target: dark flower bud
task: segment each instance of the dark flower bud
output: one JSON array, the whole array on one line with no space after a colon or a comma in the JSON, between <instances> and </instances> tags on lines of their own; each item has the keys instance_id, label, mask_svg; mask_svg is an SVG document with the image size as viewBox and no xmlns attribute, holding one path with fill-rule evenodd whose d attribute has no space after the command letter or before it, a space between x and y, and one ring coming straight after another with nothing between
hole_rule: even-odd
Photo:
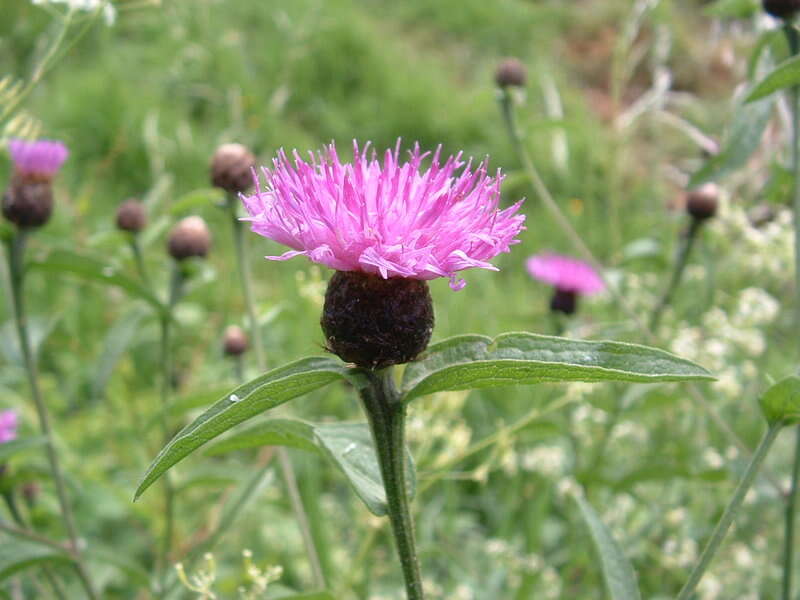
<instances>
[{"instance_id":1,"label":"dark flower bud","mask_svg":"<svg viewBox=\"0 0 800 600\"><path fill-rule=\"evenodd\" d=\"M43 178L31 177L16 173L12 177L10 184L2 199L2 212L4 217L21 228L37 228L48 222L52 214L53 208L53 195L51 182L50 178Z\"/></svg>"},{"instance_id":2,"label":"dark flower bud","mask_svg":"<svg viewBox=\"0 0 800 600\"><path fill-rule=\"evenodd\" d=\"M136 199L129 199L121 204L118 208L116 216L116 221L117 227L121 230L136 233L140 232L147 225L147 215L144 205Z\"/></svg>"},{"instance_id":3,"label":"dark flower bud","mask_svg":"<svg viewBox=\"0 0 800 600\"><path fill-rule=\"evenodd\" d=\"M800 0L763 0L763 7L765 11L776 18L789 19L793 17L800 9Z\"/></svg>"},{"instance_id":4,"label":"dark flower bud","mask_svg":"<svg viewBox=\"0 0 800 600\"><path fill-rule=\"evenodd\" d=\"M688 192L686 196L686 211L695 219L700 221L709 219L715 216L718 210L720 193L719 188L715 183L707 183Z\"/></svg>"},{"instance_id":5,"label":"dark flower bud","mask_svg":"<svg viewBox=\"0 0 800 600\"><path fill-rule=\"evenodd\" d=\"M495 82L499 87L504 88L509 86L522 87L526 84L527 76L527 71L525 66L518 58L506 58L499 63L495 72Z\"/></svg>"},{"instance_id":6,"label":"dark flower bud","mask_svg":"<svg viewBox=\"0 0 800 600\"><path fill-rule=\"evenodd\" d=\"M224 339L223 343L224 349L224 353L229 356L238 356L244 353L248 348L248 338L242 329L237 326L234 325L227 327L224 333Z\"/></svg>"},{"instance_id":7,"label":"dark flower bud","mask_svg":"<svg viewBox=\"0 0 800 600\"><path fill-rule=\"evenodd\" d=\"M179 261L193 257L206 257L211 245L211 234L204 220L198 216L191 216L183 219L174 226L168 238L168 251L173 258Z\"/></svg>"},{"instance_id":8,"label":"dark flower bud","mask_svg":"<svg viewBox=\"0 0 800 600\"><path fill-rule=\"evenodd\" d=\"M550 307L553 312L560 312L567 315L571 315L575 313L577 308L577 293L574 291L555 288L553 296L550 303Z\"/></svg>"},{"instance_id":9,"label":"dark flower bud","mask_svg":"<svg viewBox=\"0 0 800 600\"><path fill-rule=\"evenodd\" d=\"M355 271L347 272L337 271L329 282L326 293L321 324L326 340L327 348L343 360L364 368L378 369L411 361L424 351L430 340L434 323L433 305L427 283L423 280L400 278L384 279L378 276Z\"/></svg>"},{"instance_id":10,"label":"dark flower bud","mask_svg":"<svg viewBox=\"0 0 800 600\"><path fill-rule=\"evenodd\" d=\"M212 185L234 194L246 191L253 185L252 169L255 165L256 160L254 155L244 146L240 144L224 144L217 149L212 159L210 169Z\"/></svg>"}]
</instances>

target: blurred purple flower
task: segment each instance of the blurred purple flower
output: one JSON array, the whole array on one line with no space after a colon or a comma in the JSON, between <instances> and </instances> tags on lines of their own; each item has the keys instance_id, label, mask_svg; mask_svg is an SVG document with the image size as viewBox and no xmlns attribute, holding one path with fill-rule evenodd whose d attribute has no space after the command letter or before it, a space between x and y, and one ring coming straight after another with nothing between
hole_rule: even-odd
<instances>
[{"instance_id":1,"label":"blurred purple flower","mask_svg":"<svg viewBox=\"0 0 800 600\"><path fill-rule=\"evenodd\" d=\"M0 443L6 443L16 439L17 435L18 417L16 412L12 410L7 410L5 411L0 411Z\"/></svg>"},{"instance_id":2,"label":"blurred purple flower","mask_svg":"<svg viewBox=\"0 0 800 600\"><path fill-rule=\"evenodd\" d=\"M339 271L359 271L387 278L394 277L426 280L449 276L451 288L458 290L466 285L455 273L473 267L497 270L489 261L518 241L516 237L523 228L524 216L518 213L521 201L502 211L498 208L502 175L488 176L486 160L474 168L458 154L440 162L440 146L432 155L415 146L407 162L399 162L399 140L394 150L386 150L382 164L366 144L362 152L355 141L353 163L341 163L333 143L306 163L295 150L291 162L282 150L273 161L273 169L262 168L267 186L262 190L257 179L255 195L241 196L254 232L290 247L292 251L268 259L284 260L300 255ZM422 162L431 155L431 165L421 172Z\"/></svg>"},{"instance_id":3,"label":"blurred purple flower","mask_svg":"<svg viewBox=\"0 0 800 600\"><path fill-rule=\"evenodd\" d=\"M18 139L14 139L9 142L9 153L17 172L23 175L51 179L56 173L67 158L69 151L62 142L49 140L29 141Z\"/></svg>"},{"instance_id":4,"label":"blurred purple flower","mask_svg":"<svg viewBox=\"0 0 800 600\"><path fill-rule=\"evenodd\" d=\"M553 286L559 291L575 293L581 295L590 295L598 293L605 289L604 282L598 273L590 264L571 257L549 253L533 255L528 259L526 265L528 271L532 277Z\"/></svg>"}]
</instances>

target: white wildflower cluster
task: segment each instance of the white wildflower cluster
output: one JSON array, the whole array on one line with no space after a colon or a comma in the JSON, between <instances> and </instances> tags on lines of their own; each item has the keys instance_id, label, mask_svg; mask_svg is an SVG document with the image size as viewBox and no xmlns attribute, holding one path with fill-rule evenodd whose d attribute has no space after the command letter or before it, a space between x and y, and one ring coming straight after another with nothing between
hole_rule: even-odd
<instances>
[{"instance_id":1,"label":"white wildflower cluster","mask_svg":"<svg viewBox=\"0 0 800 600\"><path fill-rule=\"evenodd\" d=\"M773 220L758 227L753 226L744 207L731 205L726 211L723 218L712 224L713 231L722 239L730 240L733 244L731 250L743 259L735 262L737 269L742 269L742 276L755 277L762 282L765 277L770 277L779 282L783 280L786 274L793 272L793 236L791 211L787 208L776 209L776 215Z\"/></svg>"},{"instance_id":2,"label":"white wildflower cluster","mask_svg":"<svg viewBox=\"0 0 800 600\"><path fill-rule=\"evenodd\" d=\"M696 562L698 555L698 546L696 541L690 538L684 537L679 538L670 537L665 540L662 547L663 558L662 563L666 568L681 569L686 569L691 567Z\"/></svg>"},{"instance_id":3,"label":"white wildflower cluster","mask_svg":"<svg viewBox=\"0 0 800 600\"><path fill-rule=\"evenodd\" d=\"M415 447L415 455L419 457L431 457L431 468L436 469L444 468L459 457L469 446L472 439L472 431L466 424L462 409L469 392L444 392L424 399L414 404L414 411L410 414L407 426L407 435L409 440Z\"/></svg>"},{"instance_id":4,"label":"white wildflower cluster","mask_svg":"<svg viewBox=\"0 0 800 600\"><path fill-rule=\"evenodd\" d=\"M251 550L244 549L242 553L245 576L245 583L237 588L240 600L259 600L264 598L269 586L282 577L283 569L279 566L269 566L263 569L256 566L253 561ZM210 553L206 553L203 558L203 565L188 576L182 563L176 563L175 568L179 580L184 587L197 595L197 600L216 600L221 597L213 590L217 579L217 567L215 557Z\"/></svg>"},{"instance_id":5,"label":"white wildflower cluster","mask_svg":"<svg viewBox=\"0 0 800 600\"><path fill-rule=\"evenodd\" d=\"M109 0L31 0L32 4L36 5L57 4L65 4L70 11L96 12L102 14L107 25L112 25L116 20L117 13L114 4Z\"/></svg>"},{"instance_id":6,"label":"white wildflower cluster","mask_svg":"<svg viewBox=\"0 0 800 600\"><path fill-rule=\"evenodd\" d=\"M567 471L569 464L569 458L564 447L555 443L554 445L541 445L526 451L519 455L519 465L522 470L529 472L536 472L547 478L554 479L561 477Z\"/></svg>"},{"instance_id":7,"label":"white wildflower cluster","mask_svg":"<svg viewBox=\"0 0 800 600\"><path fill-rule=\"evenodd\" d=\"M312 265L307 272L303 270L296 271L295 276L298 291L298 295L319 308L323 307L325 293L327 286L327 282L323 279L320 267L316 265Z\"/></svg>"},{"instance_id":8,"label":"white wildflower cluster","mask_svg":"<svg viewBox=\"0 0 800 600\"><path fill-rule=\"evenodd\" d=\"M556 570L546 564L544 559L539 554L526 554L519 551L506 541L501 539L491 539L487 541L486 552L496 563L501 564L509 570L509 581L512 582L519 579L524 574L540 576L539 588L535 597L552 598L560 598L562 585Z\"/></svg>"},{"instance_id":9,"label":"white wildflower cluster","mask_svg":"<svg viewBox=\"0 0 800 600\"><path fill-rule=\"evenodd\" d=\"M739 396L745 384L757 375L755 360L766 350L766 337L763 329L778 317L780 306L777 300L761 288L746 288L739 293L729 312L716 306L705 313L699 326L686 326L679 328L671 344L671 350L679 355L702 364L713 372L718 379L713 385L716 391L730 397Z\"/></svg>"}]
</instances>

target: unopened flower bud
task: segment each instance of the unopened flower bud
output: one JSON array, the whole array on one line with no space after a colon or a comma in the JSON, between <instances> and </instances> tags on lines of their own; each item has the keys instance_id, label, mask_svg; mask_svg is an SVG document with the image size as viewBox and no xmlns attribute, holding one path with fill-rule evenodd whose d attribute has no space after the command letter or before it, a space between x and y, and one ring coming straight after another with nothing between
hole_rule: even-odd
<instances>
[{"instance_id":1,"label":"unopened flower bud","mask_svg":"<svg viewBox=\"0 0 800 600\"><path fill-rule=\"evenodd\" d=\"M136 199L129 199L121 204L118 208L116 216L116 221L117 227L121 230L136 233L140 232L147 225L147 215L144 205Z\"/></svg>"},{"instance_id":2,"label":"unopened flower bud","mask_svg":"<svg viewBox=\"0 0 800 600\"><path fill-rule=\"evenodd\" d=\"M518 58L506 58L501 61L497 67L495 73L495 82L499 87L504 88L509 86L520 87L525 86L527 78L527 71L525 66Z\"/></svg>"},{"instance_id":3,"label":"unopened flower bud","mask_svg":"<svg viewBox=\"0 0 800 600\"><path fill-rule=\"evenodd\" d=\"M244 145L232 143L220 146L216 151L211 162L210 169L212 185L234 194L246 191L252 186L253 182L252 170L256 161L255 157Z\"/></svg>"},{"instance_id":4,"label":"unopened flower bud","mask_svg":"<svg viewBox=\"0 0 800 600\"><path fill-rule=\"evenodd\" d=\"M422 280L402 278L384 279L380 276L356 271L337 271L331 279L326 292L321 323L328 349L343 360L364 368L378 369L411 361L424 351L430 340L434 323L433 305L427 283Z\"/></svg>"},{"instance_id":5,"label":"unopened flower bud","mask_svg":"<svg viewBox=\"0 0 800 600\"><path fill-rule=\"evenodd\" d=\"M245 333L239 326L232 325L227 327L224 333L224 339L223 343L224 347L224 353L229 356L238 356L244 353L248 348L248 339Z\"/></svg>"},{"instance_id":6,"label":"unopened flower bud","mask_svg":"<svg viewBox=\"0 0 800 600\"><path fill-rule=\"evenodd\" d=\"M205 221L200 216L191 216L183 219L174 226L168 238L168 251L173 258L179 261L193 257L206 257L211 245L211 235Z\"/></svg>"},{"instance_id":7,"label":"unopened flower bud","mask_svg":"<svg viewBox=\"0 0 800 600\"><path fill-rule=\"evenodd\" d=\"M800 0L763 0L763 7L765 11L776 18L787 19L791 19L800 9Z\"/></svg>"},{"instance_id":8,"label":"unopened flower bud","mask_svg":"<svg viewBox=\"0 0 800 600\"><path fill-rule=\"evenodd\" d=\"M686 212L696 220L701 221L709 219L715 216L718 211L720 191L718 186L713 183L707 183L688 192L686 196Z\"/></svg>"},{"instance_id":9,"label":"unopened flower bud","mask_svg":"<svg viewBox=\"0 0 800 600\"><path fill-rule=\"evenodd\" d=\"M47 223L52 215L53 207L53 195L51 181L29 177L18 174L14 174L2 200L2 212L5 218L21 228L37 228Z\"/></svg>"}]
</instances>

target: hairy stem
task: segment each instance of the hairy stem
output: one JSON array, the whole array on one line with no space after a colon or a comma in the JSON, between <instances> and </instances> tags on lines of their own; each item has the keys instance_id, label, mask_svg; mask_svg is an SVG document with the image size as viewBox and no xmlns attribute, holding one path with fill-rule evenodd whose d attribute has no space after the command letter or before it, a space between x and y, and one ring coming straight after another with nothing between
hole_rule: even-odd
<instances>
[{"instance_id":1,"label":"hairy stem","mask_svg":"<svg viewBox=\"0 0 800 600\"><path fill-rule=\"evenodd\" d=\"M238 219L236 209L238 202L235 195L229 194L227 198L227 205L232 225L235 250L242 291L246 306L251 342L256 358L257 365L261 373L266 371L267 363L257 315L252 287L252 281L247 260L243 222ZM296 475L288 453L284 447L278 447L277 451L280 470L286 485L293 513L302 537L305 550L311 568L314 584L320 588L326 587L326 581L306 510L297 483Z\"/></svg>"},{"instance_id":2,"label":"hairy stem","mask_svg":"<svg viewBox=\"0 0 800 600\"><path fill-rule=\"evenodd\" d=\"M756 477L757 473L783 425L782 423L776 423L771 425L756 450L745 472L720 520L717 524L699 560L679 594L676 600L689 600L713 559L736 516L747 493Z\"/></svg>"},{"instance_id":3,"label":"hairy stem","mask_svg":"<svg viewBox=\"0 0 800 600\"><path fill-rule=\"evenodd\" d=\"M24 302L24 255L27 233L23 230L18 230L11 242L8 255L14 317L20 348L41 431L46 440L45 448L50 470L56 489L62 522L67 532L75 559L77 572L88 597L94 600L99 598L90 577L79 543L79 539L67 493L65 481L54 442L54 437L47 408L39 386L38 366L31 347Z\"/></svg>"},{"instance_id":4,"label":"hairy stem","mask_svg":"<svg viewBox=\"0 0 800 600\"><path fill-rule=\"evenodd\" d=\"M651 330L656 331L664 311L670 303L674 294L680 285L688 260L703 221L692 218L689 228L682 237L679 248L673 272L668 285L664 291L651 316L650 325Z\"/></svg>"},{"instance_id":5,"label":"hairy stem","mask_svg":"<svg viewBox=\"0 0 800 600\"><path fill-rule=\"evenodd\" d=\"M380 468L387 501L388 513L404 577L408 600L422 600L424 596L415 544L413 521L410 512L406 481L405 436L405 407L394 385L391 368L379 372L365 371L370 382L368 386L361 390L361 398L371 429Z\"/></svg>"}]
</instances>

